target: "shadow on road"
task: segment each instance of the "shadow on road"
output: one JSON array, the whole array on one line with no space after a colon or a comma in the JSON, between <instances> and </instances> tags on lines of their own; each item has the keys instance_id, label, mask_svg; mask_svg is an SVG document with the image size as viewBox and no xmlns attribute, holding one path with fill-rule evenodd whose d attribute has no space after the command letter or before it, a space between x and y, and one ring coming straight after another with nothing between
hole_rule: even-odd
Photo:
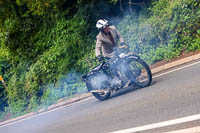
<instances>
[{"instance_id":1,"label":"shadow on road","mask_svg":"<svg viewBox=\"0 0 200 133\"><path fill-rule=\"evenodd\" d=\"M142 88L135 86L130 86L126 88L125 88L113 93L110 98L110 99L115 98L122 95L126 94L130 92L135 91L142 89L145 89L149 87L146 87ZM157 81L152 81L151 85L149 86L151 86L155 85Z\"/></svg>"}]
</instances>

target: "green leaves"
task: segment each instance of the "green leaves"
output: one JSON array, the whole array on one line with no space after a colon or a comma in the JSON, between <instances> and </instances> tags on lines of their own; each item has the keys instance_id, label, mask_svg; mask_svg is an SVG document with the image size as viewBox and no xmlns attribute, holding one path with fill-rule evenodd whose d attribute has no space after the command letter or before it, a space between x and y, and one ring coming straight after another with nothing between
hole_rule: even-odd
<instances>
[{"instance_id":1,"label":"green leaves","mask_svg":"<svg viewBox=\"0 0 200 133\"><path fill-rule=\"evenodd\" d=\"M118 26L122 34L130 45L130 46L135 53L140 55L143 58L150 64L163 59L168 60L178 56L183 50L192 51L199 49L199 37L198 32L200 20L199 3L195 0L182 0L178 1L160 0L159 1L155 0L152 5L149 9L148 15L144 16L145 15L140 15L138 21L129 16L124 17Z\"/></svg>"},{"instance_id":2,"label":"green leaves","mask_svg":"<svg viewBox=\"0 0 200 133\"><path fill-rule=\"evenodd\" d=\"M20 6L24 6L28 8L27 11L32 13L33 15L37 15L42 16L48 14L50 13L48 12L56 11L58 7L57 8L57 3L60 1L56 0L31 0L33 1L27 0L16 0L17 5Z\"/></svg>"},{"instance_id":3,"label":"green leaves","mask_svg":"<svg viewBox=\"0 0 200 133\"><path fill-rule=\"evenodd\" d=\"M110 2L115 4L120 0L110 0Z\"/></svg>"},{"instance_id":4,"label":"green leaves","mask_svg":"<svg viewBox=\"0 0 200 133\"><path fill-rule=\"evenodd\" d=\"M58 91L61 89L54 86L61 80L61 77L70 73L72 69L78 70L82 70L89 69L82 66L77 67L80 62L84 65L85 59L82 60L83 56L88 52L90 52L91 48L89 43L93 42L87 35L87 24L83 17L77 15L70 19L66 19L62 16L56 16L47 18L35 23L29 21L37 18L24 18L24 22L22 22L16 26L10 25L12 32L8 33L15 35L15 38L11 38L10 34L8 39L7 37L6 43L3 44L5 48L9 49L9 53L12 53L9 57L11 61L15 61L15 65L8 71L9 75L8 82L8 98L10 107L10 111L14 113L18 113L18 111L22 111L27 108L31 110L35 108L37 104L42 104L44 103L48 105L51 104L60 98L64 96L70 96L75 93L81 88L83 89L84 87L80 80L80 77L69 84L62 82L63 88L62 86L62 91ZM24 104L15 105L13 104L17 101L24 103ZM33 29L32 25L35 26ZM40 23L42 25L37 25Z\"/></svg>"}]
</instances>

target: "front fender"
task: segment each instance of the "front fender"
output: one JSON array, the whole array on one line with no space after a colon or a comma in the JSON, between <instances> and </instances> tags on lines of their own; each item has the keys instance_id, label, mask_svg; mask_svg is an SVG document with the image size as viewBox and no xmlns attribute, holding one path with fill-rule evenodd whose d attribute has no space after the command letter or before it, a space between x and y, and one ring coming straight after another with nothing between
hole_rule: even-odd
<instances>
[{"instance_id":1,"label":"front fender","mask_svg":"<svg viewBox=\"0 0 200 133\"><path fill-rule=\"evenodd\" d=\"M127 58L130 59L139 60L141 58L139 56L135 55L131 52L130 54L129 52Z\"/></svg>"}]
</instances>

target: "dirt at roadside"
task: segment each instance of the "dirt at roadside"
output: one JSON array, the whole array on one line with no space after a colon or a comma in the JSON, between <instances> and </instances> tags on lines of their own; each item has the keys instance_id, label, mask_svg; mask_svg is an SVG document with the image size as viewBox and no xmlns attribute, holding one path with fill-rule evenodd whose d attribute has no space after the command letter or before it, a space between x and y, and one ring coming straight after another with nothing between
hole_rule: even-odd
<instances>
[{"instance_id":1,"label":"dirt at roadside","mask_svg":"<svg viewBox=\"0 0 200 133\"><path fill-rule=\"evenodd\" d=\"M162 60L158 62L157 62L150 66L151 69L154 68L164 65L168 63L182 59L193 55L198 54L200 53L200 51L196 51L194 52L188 52L190 53L183 52L177 57L172 59L168 61L164 60Z\"/></svg>"}]
</instances>

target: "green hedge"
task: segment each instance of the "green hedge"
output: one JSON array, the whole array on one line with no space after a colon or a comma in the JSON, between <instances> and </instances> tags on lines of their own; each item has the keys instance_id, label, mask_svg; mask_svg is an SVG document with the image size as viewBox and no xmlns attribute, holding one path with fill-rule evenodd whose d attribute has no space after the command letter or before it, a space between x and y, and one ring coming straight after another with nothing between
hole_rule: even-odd
<instances>
[{"instance_id":1,"label":"green hedge","mask_svg":"<svg viewBox=\"0 0 200 133\"><path fill-rule=\"evenodd\" d=\"M200 9L199 11L200 5L198 0L180 0L176 1L162 0L155 0L151 6L148 10L143 10L138 18L140 19L135 19L135 17L129 16L124 17L120 23L119 23L118 27L122 34L130 45L132 49L135 53L140 55L150 64L163 59L168 60L173 58L179 56L181 52L185 51L186 52L199 50L200 45L199 41L200 21Z\"/></svg>"}]
</instances>

